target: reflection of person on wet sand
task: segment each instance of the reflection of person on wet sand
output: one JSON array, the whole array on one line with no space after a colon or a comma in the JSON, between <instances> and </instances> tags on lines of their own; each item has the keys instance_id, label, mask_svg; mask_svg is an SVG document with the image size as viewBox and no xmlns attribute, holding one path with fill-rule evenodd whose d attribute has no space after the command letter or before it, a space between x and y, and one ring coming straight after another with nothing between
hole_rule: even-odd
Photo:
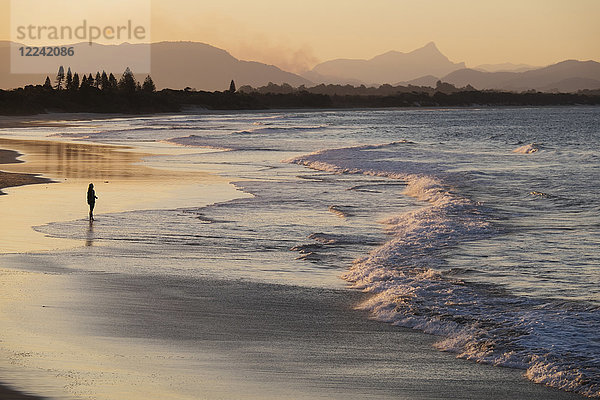
<instances>
[{"instance_id":1,"label":"reflection of person on wet sand","mask_svg":"<svg viewBox=\"0 0 600 400\"><path fill-rule=\"evenodd\" d=\"M95 194L94 187L92 183L90 183L88 187L87 196L87 202L90 208L89 215L89 220L92 221L94 220L93 215L93 210L95 205L95 201L98 197Z\"/></svg>"},{"instance_id":2,"label":"reflection of person on wet sand","mask_svg":"<svg viewBox=\"0 0 600 400\"><path fill-rule=\"evenodd\" d=\"M93 246L94 236L93 226L93 222L91 219L89 222L89 226L87 232L85 243L85 247L86 245L88 247Z\"/></svg>"}]
</instances>

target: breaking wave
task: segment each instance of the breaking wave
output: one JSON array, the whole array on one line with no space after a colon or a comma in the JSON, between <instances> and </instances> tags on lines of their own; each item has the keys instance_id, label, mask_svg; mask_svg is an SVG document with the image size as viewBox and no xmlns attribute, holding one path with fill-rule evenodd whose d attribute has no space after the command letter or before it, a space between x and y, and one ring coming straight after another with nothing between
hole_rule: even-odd
<instances>
[{"instance_id":1,"label":"breaking wave","mask_svg":"<svg viewBox=\"0 0 600 400\"><path fill-rule=\"evenodd\" d=\"M232 132L232 135L249 135L272 134L278 134L290 132L305 132L315 130L319 131L327 127L327 125L301 126L268 126L268 124L261 123L256 121L253 125L260 126L259 128L249 129L237 131Z\"/></svg>"},{"instance_id":2,"label":"breaking wave","mask_svg":"<svg viewBox=\"0 0 600 400\"><path fill-rule=\"evenodd\" d=\"M534 153L539 151L539 145L535 143L531 143L531 144L524 145L513 150L514 153L527 154L529 154Z\"/></svg>"},{"instance_id":3,"label":"breaking wave","mask_svg":"<svg viewBox=\"0 0 600 400\"><path fill-rule=\"evenodd\" d=\"M357 259L343 277L354 287L373 294L360 308L369 311L379 320L442 336L435 346L441 350L455 352L461 358L489 364L524 369L529 380L592 397L600 397L600 343L596 337L600 327L599 308L581 303L539 299L515 296L491 285L473 284L457 278L444 259L448 249L461 244L495 236L500 232L490 223L488 212L483 206L452 190L444 178L444 171L438 166L425 163L390 161L390 152L402 152L406 143L395 143L324 150L285 161L322 171L383 177L403 181L406 185L404 194L422 201L423 207L398 215L392 216L383 221L392 238L365 256ZM521 152L529 152L533 145L526 145ZM477 270L477 265L468 265L469 270Z\"/></svg>"},{"instance_id":4,"label":"breaking wave","mask_svg":"<svg viewBox=\"0 0 600 400\"><path fill-rule=\"evenodd\" d=\"M189 135L191 136L173 138L162 141L166 143L175 144L180 146L199 147L207 148L217 150L228 151L237 150L232 146L224 146L220 143L215 143L215 141L205 137L201 136L193 135Z\"/></svg>"}]
</instances>

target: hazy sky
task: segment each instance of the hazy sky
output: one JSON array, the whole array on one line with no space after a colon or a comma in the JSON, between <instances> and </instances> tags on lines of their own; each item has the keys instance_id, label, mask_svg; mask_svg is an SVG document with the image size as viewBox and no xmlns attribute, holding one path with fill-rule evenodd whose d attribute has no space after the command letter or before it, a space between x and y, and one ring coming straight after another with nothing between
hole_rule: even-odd
<instances>
[{"instance_id":1,"label":"hazy sky","mask_svg":"<svg viewBox=\"0 0 600 400\"><path fill-rule=\"evenodd\" d=\"M222 0L216 1L194 0L151 0L152 12L151 41L187 40L204 42L227 50L238 58L268 62L295 71L312 66L317 62L335 58L369 58L389 50L410 51L434 41L440 50L454 62L465 61L469 67L481 64L507 62L545 65L569 58L600 61L600 0L342 0ZM0 0L0 13L2 20L1 39L9 39L9 20L5 11L10 0ZM72 2L80 8L87 4L85 0Z\"/></svg>"}]
</instances>

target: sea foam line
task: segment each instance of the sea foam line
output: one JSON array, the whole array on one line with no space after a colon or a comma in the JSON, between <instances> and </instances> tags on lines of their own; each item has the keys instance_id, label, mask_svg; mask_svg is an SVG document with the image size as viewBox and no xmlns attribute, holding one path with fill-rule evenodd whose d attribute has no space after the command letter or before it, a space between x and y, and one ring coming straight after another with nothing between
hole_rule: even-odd
<instances>
[{"instance_id":1,"label":"sea foam line","mask_svg":"<svg viewBox=\"0 0 600 400\"><path fill-rule=\"evenodd\" d=\"M360 146L320 151L285 161L322 171L377 176L401 180L406 183L404 194L426 202L423 207L386 219L385 223L393 238L356 261L342 277L355 287L374 295L358 307L371 312L379 320L443 336L435 345L439 350L456 352L460 358L496 365L525 369L525 375L532 381L594 397L600 397L600 345L593 341L600 326L599 310L572 304L567 305L497 294L484 288L466 284L444 272L445 261L440 251L463 242L493 236L494 231L478 204L449 190L436 173L440 171L434 165L388 161L390 152L406 142L396 142L388 144Z\"/></svg>"}]
</instances>

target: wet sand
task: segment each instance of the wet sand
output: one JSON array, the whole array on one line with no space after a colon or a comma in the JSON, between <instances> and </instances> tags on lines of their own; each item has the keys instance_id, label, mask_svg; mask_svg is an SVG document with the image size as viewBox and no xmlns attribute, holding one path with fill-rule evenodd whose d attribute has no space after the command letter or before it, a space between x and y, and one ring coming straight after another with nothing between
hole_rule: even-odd
<instances>
[{"instance_id":1,"label":"wet sand","mask_svg":"<svg viewBox=\"0 0 600 400\"><path fill-rule=\"evenodd\" d=\"M8 173L0 170L0 195L4 194L1 189L12 187L32 184L47 183L51 182L51 180L37 176L33 174ZM3 164L10 164L22 162L18 160L20 153L13 151L0 149L0 169Z\"/></svg>"},{"instance_id":2,"label":"wet sand","mask_svg":"<svg viewBox=\"0 0 600 400\"><path fill-rule=\"evenodd\" d=\"M45 178L41 178L33 174L7 173L9 172L0 171L0 195L6 194L1 189L18 186L51 182L51 180ZM39 399L39 397L32 396L24 393L18 392L7 387L0 385L0 399L9 400L30 400ZM0 149L0 167L4 164L11 164L23 162L18 159L21 154L17 151ZM5 123L7 125L6 121L0 121L0 127L4 127Z\"/></svg>"},{"instance_id":3,"label":"wet sand","mask_svg":"<svg viewBox=\"0 0 600 400\"><path fill-rule=\"evenodd\" d=\"M0 229L0 253L30 251L44 251L70 248L79 244L68 240L51 238L34 231L33 227L51 222L87 218L88 208L85 197L88 184L93 182L99 199L96 204L95 215L133 210L175 208L206 204L231 199L240 195L225 179L212 174L200 172L178 172L149 167L142 162L152 155L132 151L128 147L78 143L0 138L0 148L13 150L23 154L19 159L27 162L2 164L0 168L11 176L21 177L23 184L34 183L45 183L40 185L3 189L10 196L3 196L0 216L4 229ZM10 187L10 180L5 181Z\"/></svg>"},{"instance_id":4,"label":"wet sand","mask_svg":"<svg viewBox=\"0 0 600 400\"><path fill-rule=\"evenodd\" d=\"M21 278L24 285L17 301L12 300L2 304L2 325L7 327L0 350L25 371L10 375L11 381L26 388L43 388L53 398L145 399L149 398L174 399L542 399L576 399L581 397L528 382L518 370L480 365L456 359L452 354L439 352L432 347L435 337L368 319L368 314L353 309L366 295L353 291L309 288L249 282L117 274L93 274L53 269L50 277L39 257L23 255L9 260L34 267ZM0 281L14 280L16 272L5 271ZM37 334L23 335L23 329Z\"/></svg>"},{"instance_id":5,"label":"wet sand","mask_svg":"<svg viewBox=\"0 0 600 400\"><path fill-rule=\"evenodd\" d=\"M0 386L0 399L7 400L40 400L44 398L41 397L30 395L13 390L7 387Z\"/></svg>"},{"instance_id":6,"label":"wet sand","mask_svg":"<svg viewBox=\"0 0 600 400\"><path fill-rule=\"evenodd\" d=\"M35 231L32 227L49 222L87 216L85 193L89 181L94 180L99 183L104 202L100 212L115 212L137 209L197 205L226 200L237 196L236 192L227 181L211 174L172 172L145 166L141 163L149 154L137 153L126 147L0 138L0 189L8 189L9 196L2 196L0 208L0 253L44 251L70 248L81 245L80 242L50 238ZM3 270L0 275L9 276L10 280L2 279L3 301L19 299L16 310L9 313L2 310L3 316L22 315L23 286L30 281L15 281L14 275L22 276L21 272ZM0 117L0 127L8 127L57 125L56 121L46 121L47 115L28 118ZM40 398L26 394L29 385L22 387L22 393L0 384L0 399L31 399ZM136 192L144 193L147 198L132 196ZM196 188L190 193L181 193L182 189ZM198 187L213 189L204 194ZM45 184L40 187L28 186L35 184ZM44 280L48 277L43 274L38 277ZM33 292L40 291L38 286ZM31 332L22 332L27 336Z\"/></svg>"}]
</instances>

